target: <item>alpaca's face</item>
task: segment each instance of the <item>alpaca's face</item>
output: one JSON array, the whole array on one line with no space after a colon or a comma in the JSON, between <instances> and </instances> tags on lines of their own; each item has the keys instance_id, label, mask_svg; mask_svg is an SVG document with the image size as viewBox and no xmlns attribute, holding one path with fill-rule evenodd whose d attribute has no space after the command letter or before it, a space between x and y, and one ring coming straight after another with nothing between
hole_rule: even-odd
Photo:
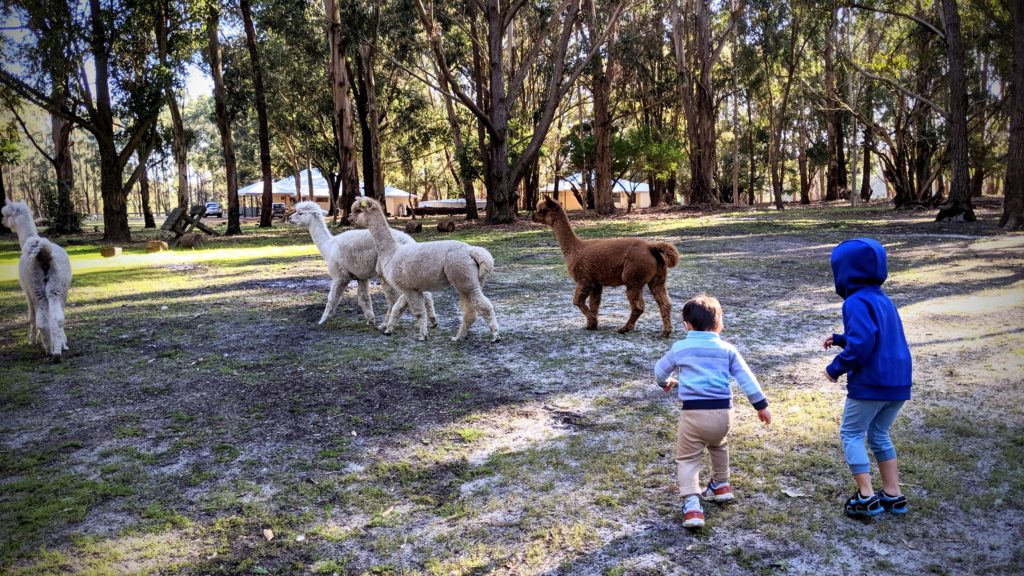
<instances>
[{"instance_id":1,"label":"alpaca's face","mask_svg":"<svg viewBox=\"0 0 1024 576\"><path fill-rule=\"evenodd\" d=\"M312 211L303 209L298 209L289 216L288 220L290 223L307 226L314 220L315 216Z\"/></svg>"},{"instance_id":2,"label":"alpaca's face","mask_svg":"<svg viewBox=\"0 0 1024 576\"><path fill-rule=\"evenodd\" d=\"M546 197L544 201L539 202L532 218L533 222L544 224L549 226L553 225L555 217L562 210L558 202Z\"/></svg>"},{"instance_id":3,"label":"alpaca's face","mask_svg":"<svg viewBox=\"0 0 1024 576\"><path fill-rule=\"evenodd\" d=\"M367 228L369 224L369 219L372 213L381 211L379 205L372 200L364 199L358 199L353 204L350 211L350 220L353 225L360 227Z\"/></svg>"},{"instance_id":4,"label":"alpaca's face","mask_svg":"<svg viewBox=\"0 0 1024 576\"><path fill-rule=\"evenodd\" d=\"M3 225L11 229L16 229L16 220L22 211L21 207L16 203L11 203L5 205L0 212L2 212L2 221Z\"/></svg>"}]
</instances>

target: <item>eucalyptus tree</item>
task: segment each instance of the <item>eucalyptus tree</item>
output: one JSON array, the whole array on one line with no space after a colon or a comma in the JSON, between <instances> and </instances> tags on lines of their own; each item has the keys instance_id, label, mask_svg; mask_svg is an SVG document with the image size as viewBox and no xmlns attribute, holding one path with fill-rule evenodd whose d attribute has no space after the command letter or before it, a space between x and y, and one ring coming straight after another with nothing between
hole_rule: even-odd
<instances>
[{"instance_id":1,"label":"eucalyptus tree","mask_svg":"<svg viewBox=\"0 0 1024 576\"><path fill-rule=\"evenodd\" d=\"M686 160L683 145L680 139L679 91L674 57L665 50L663 35L649 33L653 29L661 29L669 11L669 1L658 0L649 4L635 5L623 13L618 30L618 55L620 62L628 63L619 69L620 80L618 91L623 120L629 120L636 131L623 136L625 140L641 146L653 154L644 154L642 177L648 181L652 206L659 206L664 201L672 201L677 187L677 162Z\"/></svg>"},{"instance_id":2,"label":"eucalyptus tree","mask_svg":"<svg viewBox=\"0 0 1024 576\"><path fill-rule=\"evenodd\" d=\"M486 222L494 224L515 222L519 197L518 186L533 167L561 102L588 67L591 60L604 45L611 28L625 7L622 1L609 8L608 26L596 34L584 32L582 42L573 44L574 32L584 16L577 1L563 0L547 5L536 5L518 0L468 0L456 9L450 6L444 18L450 26L468 29L473 49L473 65L452 69L442 35L443 20L434 12L445 8L415 0L440 75L438 88L452 94L453 99L472 112L478 121L478 132L488 194ZM539 75L546 81L529 135L521 133L510 121L522 104L527 79ZM514 157L510 153L517 139L526 142ZM520 30L516 35L508 34L509 29Z\"/></svg>"},{"instance_id":3,"label":"eucalyptus tree","mask_svg":"<svg viewBox=\"0 0 1024 576\"><path fill-rule=\"evenodd\" d=\"M324 8L327 24L326 29L330 55L329 74L333 104L332 123L335 136L337 155L342 193L340 201L344 221L348 222L348 212L359 190L358 173L356 165L353 115L350 98L351 80L346 63L351 40L342 20L341 0L324 0Z\"/></svg>"},{"instance_id":4,"label":"eucalyptus tree","mask_svg":"<svg viewBox=\"0 0 1024 576\"><path fill-rule=\"evenodd\" d=\"M214 100L217 126L221 140L226 176L228 215L227 235L238 235L242 233L240 223L240 210L238 192L237 166L231 122L227 107L227 91L223 77L222 49L219 36L219 31L221 8L217 0L211 0L206 6L206 28L208 43L207 57L214 85Z\"/></svg>"},{"instance_id":5,"label":"eucalyptus tree","mask_svg":"<svg viewBox=\"0 0 1024 576\"><path fill-rule=\"evenodd\" d=\"M13 121L8 121L6 124L0 125L0 209L7 203L7 195L5 185L4 167L10 165L16 164L19 160L21 155L17 145L18 141L17 127ZM12 231L0 222L0 233L6 234Z\"/></svg>"},{"instance_id":6,"label":"eucalyptus tree","mask_svg":"<svg viewBox=\"0 0 1024 576\"><path fill-rule=\"evenodd\" d=\"M720 200L714 181L717 158L717 145L716 126L718 101L715 94L714 81L714 70L720 59L729 37L733 33L745 5L737 0L732 0L722 10L727 13L723 29L715 42L713 20L721 20L723 15L714 12L707 0L672 0L672 45L675 59L682 105L686 118L686 131L689 144L690 184L691 189L690 200L692 204L717 204Z\"/></svg>"},{"instance_id":7,"label":"eucalyptus tree","mask_svg":"<svg viewBox=\"0 0 1024 576\"><path fill-rule=\"evenodd\" d=\"M79 47L68 61L74 72L68 74L59 98L54 97L51 84L53 79L44 67L46 63L30 53L23 53L12 62L17 65L16 72L4 67L0 72L0 83L14 90L20 97L49 111L92 133L96 138L101 161L101 188L103 199L104 239L119 242L131 240L127 211L127 194L142 172L137 165L126 180L123 173L164 106L164 96L173 74L159 63L163 60L163 49L155 36L158 12L151 3L91 0L88 2L67 4L67 46ZM25 15L37 6L26 3L15 8ZM62 40L47 37L39 40L40 46ZM169 37L178 34L179 30L166 30ZM47 7L55 6L55 2L42 2Z\"/></svg>"},{"instance_id":8,"label":"eucalyptus tree","mask_svg":"<svg viewBox=\"0 0 1024 576\"><path fill-rule=\"evenodd\" d=\"M1006 176L1004 183L1004 193L1003 210L999 223L1001 227L1012 229L1024 228L1024 6L1011 0L1010 7L1012 18L1012 69L1010 80L1009 114L1010 118Z\"/></svg>"},{"instance_id":9,"label":"eucalyptus tree","mask_svg":"<svg viewBox=\"0 0 1024 576\"><path fill-rule=\"evenodd\" d=\"M259 155L263 190L262 197L259 227L263 228L272 226L273 179L268 117L266 98L266 90L263 77L263 67L252 13L251 0L239 0L239 8L245 33L246 43L253 82L253 93L257 115L258 128Z\"/></svg>"}]
</instances>

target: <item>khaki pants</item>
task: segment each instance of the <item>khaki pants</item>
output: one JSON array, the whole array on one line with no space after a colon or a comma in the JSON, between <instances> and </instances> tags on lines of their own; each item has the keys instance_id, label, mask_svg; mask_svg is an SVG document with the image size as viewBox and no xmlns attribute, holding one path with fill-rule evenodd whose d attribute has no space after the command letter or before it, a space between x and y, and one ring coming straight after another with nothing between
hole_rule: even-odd
<instances>
[{"instance_id":1,"label":"khaki pants","mask_svg":"<svg viewBox=\"0 0 1024 576\"><path fill-rule=\"evenodd\" d=\"M710 455L713 481L722 482L729 480L729 457L727 443L727 435L731 427L733 416L733 409L714 409L710 410L680 410L675 451L675 459L677 466L677 476L680 494L686 496L702 492L699 475L703 453L706 447Z\"/></svg>"}]
</instances>

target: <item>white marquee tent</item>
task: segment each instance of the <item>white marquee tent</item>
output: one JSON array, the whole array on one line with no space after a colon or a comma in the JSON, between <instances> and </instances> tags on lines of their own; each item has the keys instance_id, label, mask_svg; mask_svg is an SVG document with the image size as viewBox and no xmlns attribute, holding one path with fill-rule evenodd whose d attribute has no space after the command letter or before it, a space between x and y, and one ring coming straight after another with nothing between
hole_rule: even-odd
<instances>
[{"instance_id":1,"label":"white marquee tent","mask_svg":"<svg viewBox=\"0 0 1024 576\"><path fill-rule=\"evenodd\" d=\"M393 215L403 215L408 213L410 207L416 204L417 194L407 192L392 186L385 186L385 201L387 205L388 212ZM296 196L295 175L277 180L272 184L273 202L294 202ZM330 185L317 169L312 169L312 197L325 208L329 208L330 196ZM262 196L263 190L262 180L239 189L239 196ZM309 174L308 170L302 170L299 174L302 195L304 200L309 200ZM364 195L363 190L363 182L360 180L360 195Z\"/></svg>"},{"instance_id":2,"label":"white marquee tent","mask_svg":"<svg viewBox=\"0 0 1024 576\"><path fill-rule=\"evenodd\" d=\"M623 178L619 178L612 181L612 188L613 202L617 208L626 208L628 204L627 193L636 193L635 206L642 208L650 206L649 184L638 182L634 182ZM582 173L575 173L561 179L558 183L557 199L566 210L582 210L583 208L573 194L573 188L581 192L585 188ZM556 184L552 183L539 189L542 194L554 194Z\"/></svg>"}]
</instances>

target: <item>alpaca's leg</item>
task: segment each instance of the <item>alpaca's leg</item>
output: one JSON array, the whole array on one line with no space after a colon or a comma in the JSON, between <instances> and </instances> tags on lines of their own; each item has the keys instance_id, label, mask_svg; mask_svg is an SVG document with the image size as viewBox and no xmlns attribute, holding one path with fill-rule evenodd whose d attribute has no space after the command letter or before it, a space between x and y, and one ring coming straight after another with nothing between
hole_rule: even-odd
<instances>
[{"instance_id":1,"label":"alpaca's leg","mask_svg":"<svg viewBox=\"0 0 1024 576\"><path fill-rule=\"evenodd\" d=\"M471 325L475 322L477 315L471 295L459 293L459 306L461 313L461 321L456 334L452 337L452 341L459 341L465 338Z\"/></svg>"},{"instance_id":2,"label":"alpaca's leg","mask_svg":"<svg viewBox=\"0 0 1024 576\"><path fill-rule=\"evenodd\" d=\"M423 293L426 311L429 322L429 326L435 329L438 325L432 295L429 291Z\"/></svg>"},{"instance_id":3,"label":"alpaca's leg","mask_svg":"<svg viewBox=\"0 0 1024 576\"><path fill-rule=\"evenodd\" d=\"M672 329L672 322L671 318L672 304L663 278L660 283L656 284L657 279L649 284L652 295L659 308L663 324L662 337L667 338L671 335Z\"/></svg>"},{"instance_id":4,"label":"alpaca's leg","mask_svg":"<svg viewBox=\"0 0 1024 576\"><path fill-rule=\"evenodd\" d=\"M379 331L380 329L385 334L391 334L394 326L395 326L403 313L408 306L408 302L404 293L399 292L397 298L394 303L389 309L386 315L383 323L378 326Z\"/></svg>"},{"instance_id":5,"label":"alpaca's leg","mask_svg":"<svg viewBox=\"0 0 1024 576\"><path fill-rule=\"evenodd\" d=\"M363 312L368 325L375 325L375 316L371 297L369 293L369 281L365 279L357 279L357 300Z\"/></svg>"},{"instance_id":6,"label":"alpaca's leg","mask_svg":"<svg viewBox=\"0 0 1024 576\"><path fill-rule=\"evenodd\" d=\"M598 326L599 312L603 289L603 285L596 284L591 287L591 293L589 299L589 309L593 320L595 330Z\"/></svg>"},{"instance_id":7,"label":"alpaca's leg","mask_svg":"<svg viewBox=\"0 0 1024 576\"><path fill-rule=\"evenodd\" d=\"M488 325L491 336L491 342L496 342L500 340L499 327L494 312L493 306L489 299L484 295L482 291L478 290L471 296L471 301L476 311L484 318Z\"/></svg>"},{"instance_id":8,"label":"alpaca's leg","mask_svg":"<svg viewBox=\"0 0 1024 576\"><path fill-rule=\"evenodd\" d=\"M37 328L35 307L32 300L29 297L28 302L28 317L29 321L28 338L28 343L33 346L37 340Z\"/></svg>"},{"instance_id":9,"label":"alpaca's leg","mask_svg":"<svg viewBox=\"0 0 1024 576\"><path fill-rule=\"evenodd\" d=\"M421 341L426 340L428 331L426 313L423 293L415 290L405 291L406 299L410 310L416 318L419 331L417 339ZM392 325L396 319L393 316Z\"/></svg>"},{"instance_id":10,"label":"alpaca's leg","mask_svg":"<svg viewBox=\"0 0 1024 576\"><path fill-rule=\"evenodd\" d=\"M384 330L388 323L391 315L397 302L400 300L403 302L403 307L405 301L401 293L381 278L381 284L384 291L387 304L387 309L382 323L378 325L378 330Z\"/></svg>"},{"instance_id":11,"label":"alpaca's leg","mask_svg":"<svg viewBox=\"0 0 1024 576\"><path fill-rule=\"evenodd\" d=\"M50 327L49 336L50 347L49 352L52 358L56 362L60 362L62 352L65 348L64 323L65 321L64 316L63 301L59 293L48 294L48 302Z\"/></svg>"},{"instance_id":12,"label":"alpaca's leg","mask_svg":"<svg viewBox=\"0 0 1024 576\"><path fill-rule=\"evenodd\" d=\"M620 333L625 333L633 330L636 321L643 312L645 308L645 303L643 297L643 285L638 286L627 286L626 295L631 307L631 311L630 316L626 324L621 327L618 331Z\"/></svg>"},{"instance_id":13,"label":"alpaca's leg","mask_svg":"<svg viewBox=\"0 0 1024 576\"><path fill-rule=\"evenodd\" d=\"M597 327L597 318L591 314L590 310L586 305L586 301L592 289L590 285L578 283L574 293L573 302L583 314L587 320L586 329L594 331Z\"/></svg>"},{"instance_id":14,"label":"alpaca's leg","mask_svg":"<svg viewBox=\"0 0 1024 576\"><path fill-rule=\"evenodd\" d=\"M319 325L324 324L333 314L340 300L341 295L348 282L348 277L340 277L338 278L332 278L331 286L325 308L321 318L318 322Z\"/></svg>"},{"instance_id":15,"label":"alpaca's leg","mask_svg":"<svg viewBox=\"0 0 1024 576\"><path fill-rule=\"evenodd\" d=\"M37 302L36 309L36 326L39 336L38 340L41 344L46 354L50 354L50 348L51 344L50 337L50 328L48 308L48 303L45 298Z\"/></svg>"}]
</instances>

